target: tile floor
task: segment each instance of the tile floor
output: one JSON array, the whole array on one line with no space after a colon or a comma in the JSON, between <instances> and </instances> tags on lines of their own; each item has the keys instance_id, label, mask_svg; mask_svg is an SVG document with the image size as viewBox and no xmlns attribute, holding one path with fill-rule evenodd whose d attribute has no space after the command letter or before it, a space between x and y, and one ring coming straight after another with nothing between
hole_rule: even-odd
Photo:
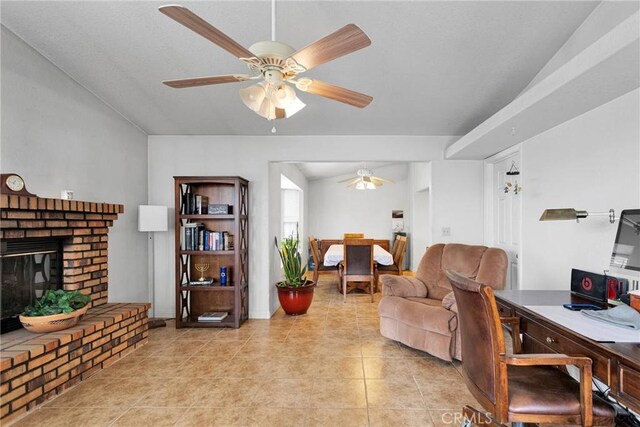
<instances>
[{"instance_id":1,"label":"tile floor","mask_svg":"<svg viewBox=\"0 0 640 427\"><path fill-rule=\"evenodd\" d=\"M373 304L367 294L350 294L345 304L331 276L321 276L312 306L307 315L292 318L279 310L271 320L249 320L239 329L176 329L171 321L167 327L152 330L147 345L16 422L14 426L284 426L423 426L460 425L453 419L465 403L477 405L463 383L457 364L448 363L384 338L379 334L377 309L378 293Z\"/></svg>"}]
</instances>

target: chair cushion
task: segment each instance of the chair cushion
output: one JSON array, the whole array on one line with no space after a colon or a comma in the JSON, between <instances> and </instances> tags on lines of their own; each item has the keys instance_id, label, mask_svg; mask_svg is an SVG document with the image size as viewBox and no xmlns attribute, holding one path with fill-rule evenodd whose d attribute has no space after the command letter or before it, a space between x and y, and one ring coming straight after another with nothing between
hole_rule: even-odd
<instances>
[{"instance_id":1,"label":"chair cushion","mask_svg":"<svg viewBox=\"0 0 640 427\"><path fill-rule=\"evenodd\" d=\"M338 267L336 266L326 266L322 263L318 265L315 267L319 270L317 271L333 271L331 270L337 271Z\"/></svg>"},{"instance_id":2,"label":"chair cushion","mask_svg":"<svg viewBox=\"0 0 640 427\"><path fill-rule=\"evenodd\" d=\"M392 271L396 272L398 271L398 267L395 265L380 265L380 263L377 267L378 271Z\"/></svg>"},{"instance_id":3,"label":"chair cushion","mask_svg":"<svg viewBox=\"0 0 640 427\"><path fill-rule=\"evenodd\" d=\"M407 298L391 296L384 296L380 302L378 308L380 316L396 319L400 322L413 327L437 333L441 335L452 336L457 327L457 316L453 313L445 309L440 306L440 301L435 301L436 305L430 305L427 298ZM417 300L423 300L418 303Z\"/></svg>"},{"instance_id":4,"label":"chair cushion","mask_svg":"<svg viewBox=\"0 0 640 427\"><path fill-rule=\"evenodd\" d=\"M542 366L508 366L509 412L521 414L558 415L580 415L580 397L579 383L568 375L552 367ZM593 400L593 417L614 417L615 413L612 407L594 395Z\"/></svg>"}]
</instances>

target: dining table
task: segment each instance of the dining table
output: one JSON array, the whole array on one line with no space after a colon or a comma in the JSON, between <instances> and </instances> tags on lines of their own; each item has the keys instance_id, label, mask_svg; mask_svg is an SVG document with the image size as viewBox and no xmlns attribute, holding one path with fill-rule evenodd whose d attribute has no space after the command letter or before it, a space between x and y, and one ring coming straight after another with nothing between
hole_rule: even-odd
<instances>
[{"instance_id":1,"label":"dining table","mask_svg":"<svg viewBox=\"0 0 640 427\"><path fill-rule=\"evenodd\" d=\"M323 264L326 266L337 266L344 258L344 244L332 244L326 252L324 258ZM393 265L393 257L391 253L387 251L379 245L375 244L373 246L374 251L373 256L375 262L382 265Z\"/></svg>"}]
</instances>

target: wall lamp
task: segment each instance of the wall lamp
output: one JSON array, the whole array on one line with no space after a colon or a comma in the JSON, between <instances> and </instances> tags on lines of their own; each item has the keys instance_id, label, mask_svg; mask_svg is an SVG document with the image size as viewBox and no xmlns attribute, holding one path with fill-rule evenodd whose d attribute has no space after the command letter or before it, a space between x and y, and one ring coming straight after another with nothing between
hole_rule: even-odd
<instances>
[{"instance_id":1,"label":"wall lamp","mask_svg":"<svg viewBox=\"0 0 640 427\"><path fill-rule=\"evenodd\" d=\"M609 216L609 222L613 224L616 219L614 209L611 209L607 212L592 212L590 213L584 210L578 210L571 208L563 208L559 209L546 209L542 214L539 221L573 220L577 222L581 219L590 216Z\"/></svg>"}]
</instances>

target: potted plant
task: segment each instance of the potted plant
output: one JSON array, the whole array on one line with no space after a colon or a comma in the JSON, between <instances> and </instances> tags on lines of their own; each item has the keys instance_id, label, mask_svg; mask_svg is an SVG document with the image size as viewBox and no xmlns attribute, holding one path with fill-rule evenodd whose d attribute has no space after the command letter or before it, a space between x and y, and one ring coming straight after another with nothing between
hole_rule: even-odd
<instances>
[{"instance_id":1,"label":"potted plant","mask_svg":"<svg viewBox=\"0 0 640 427\"><path fill-rule=\"evenodd\" d=\"M58 290L47 290L45 294L40 298L36 300L34 304L26 307L24 313L19 316L20 321L25 328L31 332L40 333L52 332L62 330L74 326L87 311L89 308L90 297L77 290L72 291Z\"/></svg>"},{"instance_id":2,"label":"potted plant","mask_svg":"<svg viewBox=\"0 0 640 427\"><path fill-rule=\"evenodd\" d=\"M286 314L293 315L298 315L305 314L309 308L313 299L314 290L316 283L310 280L305 279L305 274L307 270L307 266L302 261L299 249L299 236L297 230L295 237L292 235L286 238L278 245L277 237L273 239L282 263L284 274L284 279L276 284L279 301Z\"/></svg>"}]
</instances>

